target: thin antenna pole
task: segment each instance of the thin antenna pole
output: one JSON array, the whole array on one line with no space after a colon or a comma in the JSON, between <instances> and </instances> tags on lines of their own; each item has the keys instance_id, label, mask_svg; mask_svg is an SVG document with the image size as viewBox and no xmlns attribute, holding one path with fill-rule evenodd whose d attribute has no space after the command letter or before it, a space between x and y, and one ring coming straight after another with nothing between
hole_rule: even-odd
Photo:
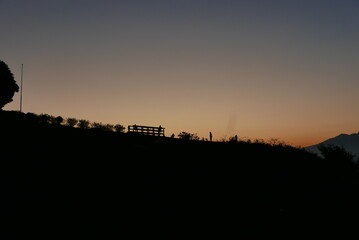
<instances>
[{"instance_id":1,"label":"thin antenna pole","mask_svg":"<svg viewBox=\"0 0 359 240\"><path fill-rule=\"evenodd\" d=\"M23 83L23 64L21 64L21 78L20 93L20 112L22 112L22 97Z\"/></svg>"}]
</instances>

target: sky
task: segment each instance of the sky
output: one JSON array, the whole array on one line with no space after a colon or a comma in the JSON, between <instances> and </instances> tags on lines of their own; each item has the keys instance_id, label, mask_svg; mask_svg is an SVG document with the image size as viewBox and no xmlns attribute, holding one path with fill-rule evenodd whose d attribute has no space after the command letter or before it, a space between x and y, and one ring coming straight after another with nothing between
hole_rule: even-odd
<instances>
[{"instance_id":1,"label":"sky","mask_svg":"<svg viewBox=\"0 0 359 240\"><path fill-rule=\"evenodd\" d=\"M128 125L164 126L167 137L184 131L197 134L200 138L209 138L209 132L213 133L214 140L221 140L236 135L241 139L278 139L294 146L306 146L318 143L341 133L355 133L359 131L359 30L359 1L355 0L125 0L31 0L0 0L0 59L8 64L19 86L21 77L21 64L24 64L23 93L23 111L89 120L95 122ZM13 102L5 106L5 110L19 110L20 93L16 93Z\"/></svg>"}]
</instances>

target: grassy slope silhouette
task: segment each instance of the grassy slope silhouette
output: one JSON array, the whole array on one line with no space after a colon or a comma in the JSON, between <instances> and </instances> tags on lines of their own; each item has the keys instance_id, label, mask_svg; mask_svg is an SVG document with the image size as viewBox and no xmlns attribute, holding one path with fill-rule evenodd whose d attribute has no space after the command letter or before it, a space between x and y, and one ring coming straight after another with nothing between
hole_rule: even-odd
<instances>
[{"instance_id":1,"label":"grassy slope silhouette","mask_svg":"<svg viewBox=\"0 0 359 240\"><path fill-rule=\"evenodd\" d=\"M31 120L24 114L2 111L0 115L0 128L2 141L0 166L2 187L1 208L3 223L0 236L32 236L52 238L71 236L79 238L88 238L112 236L120 237L129 234L134 237L180 238L195 234L202 236L233 234L237 236L248 233L278 233L288 229L294 234L307 229L319 229L333 225L337 227L358 214L358 173L355 165L341 167L340 161L328 161L301 149L281 145L273 146L268 144L240 142L235 143L194 141L119 133L89 129L85 130L58 125L43 124Z\"/></svg>"}]
</instances>

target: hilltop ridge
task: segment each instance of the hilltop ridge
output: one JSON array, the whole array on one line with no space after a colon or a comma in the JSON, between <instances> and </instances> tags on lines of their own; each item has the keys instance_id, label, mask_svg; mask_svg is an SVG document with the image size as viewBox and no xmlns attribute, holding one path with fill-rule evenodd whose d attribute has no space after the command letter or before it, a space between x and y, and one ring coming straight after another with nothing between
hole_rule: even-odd
<instances>
[{"instance_id":1,"label":"hilltop ridge","mask_svg":"<svg viewBox=\"0 0 359 240\"><path fill-rule=\"evenodd\" d=\"M80 238L108 237L112 236L123 237L125 233L140 237L156 236L160 238L181 238L193 233L202 236L240 236L250 233L282 233L283 229L302 232L313 228L322 229L319 223L326 227L330 224L344 224L343 218L354 217L358 214L358 189L359 185L357 167L342 165L340 159L330 162L304 150L283 145L272 145L263 143L195 141L112 132L95 129L81 129L58 125L29 121L24 114L0 112L0 129L3 139L0 166L4 186L0 205L5 223L1 228L2 237L11 234L21 237L20 227L28 236L56 237L62 238L71 234Z\"/></svg>"}]
</instances>

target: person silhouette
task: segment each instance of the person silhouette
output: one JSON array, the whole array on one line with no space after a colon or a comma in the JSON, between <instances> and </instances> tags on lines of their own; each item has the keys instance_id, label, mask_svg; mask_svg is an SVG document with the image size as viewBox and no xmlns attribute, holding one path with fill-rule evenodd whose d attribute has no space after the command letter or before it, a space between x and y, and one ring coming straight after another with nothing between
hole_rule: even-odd
<instances>
[{"instance_id":1,"label":"person silhouette","mask_svg":"<svg viewBox=\"0 0 359 240\"><path fill-rule=\"evenodd\" d=\"M162 135L161 134L162 129L161 124L158 129L158 136Z\"/></svg>"},{"instance_id":2,"label":"person silhouette","mask_svg":"<svg viewBox=\"0 0 359 240\"><path fill-rule=\"evenodd\" d=\"M210 141L212 141L212 132L209 133L210 137Z\"/></svg>"}]
</instances>

